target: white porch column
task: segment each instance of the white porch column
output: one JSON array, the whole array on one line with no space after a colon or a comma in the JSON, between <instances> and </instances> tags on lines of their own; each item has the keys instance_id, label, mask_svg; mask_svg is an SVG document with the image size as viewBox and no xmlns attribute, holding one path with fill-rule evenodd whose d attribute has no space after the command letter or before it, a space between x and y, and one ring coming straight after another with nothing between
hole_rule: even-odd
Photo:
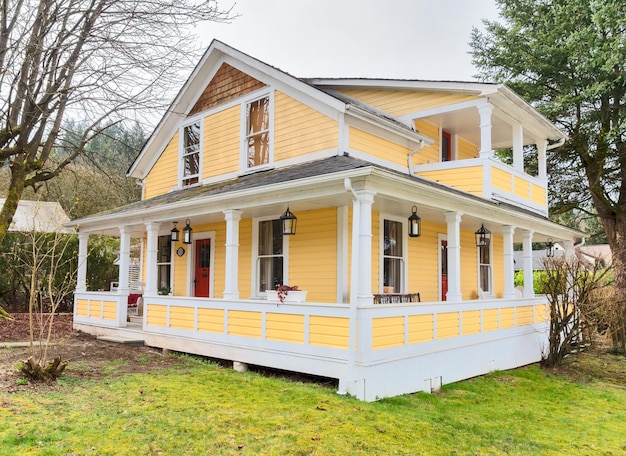
<instances>
[{"instance_id":1,"label":"white porch column","mask_svg":"<svg viewBox=\"0 0 626 456\"><path fill-rule=\"evenodd\" d=\"M547 180L547 151L548 143L547 139L537 140L536 145L538 152L538 178L542 180Z\"/></svg>"},{"instance_id":2,"label":"white porch column","mask_svg":"<svg viewBox=\"0 0 626 456\"><path fill-rule=\"evenodd\" d=\"M153 222L147 222L146 224L147 235L146 258L146 285L144 289L144 296L153 296L157 295L157 290L158 272L157 268L158 250L158 235L160 224Z\"/></svg>"},{"instance_id":3,"label":"white porch column","mask_svg":"<svg viewBox=\"0 0 626 456\"><path fill-rule=\"evenodd\" d=\"M446 212L445 217L447 225L447 234L448 282L448 291L446 297L446 301L456 302L462 300L461 285L460 242L460 231L461 213L455 212Z\"/></svg>"},{"instance_id":4,"label":"white porch column","mask_svg":"<svg viewBox=\"0 0 626 456\"><path fill-rule=\"evenodd\" d=\"M358 249L358 263L352 267L358 267L358 271L357 306L366 305L371 305L373 300L371 280L372 272L372 208L375 193L368 191L357 191L359 208L358 214L359 218Z\"/></svg>"},{"instance_id":5,"label":"white porch column","mask_svg":"<svg viewBox=\"0 0 626 456\"><path fill-rule=\"evenodd\" d=\"M226 242L225 246L226 250L225 265L225 287L223 295L225 300L239 300L238 281L238 265L239 243L239 224L241 217L242 211L236 210L228 210L223 211L226 222Z\"/></svg>"},{"instance_id":6,"label":"white porch column","mask_svg":"<svg viewBox=\"0 0 626 456\"><path fill-rule=\"evenodd\" d=\"M523 249L523 264L524 286L523 297L534 297L534 288L533 267L532 244L533 231L522 231Z\"/></svg>"},{"instance_id":7,"label":"white porch column","mask_svg":"<svg viewBox=\"0 0 626 456\"><path fill-rule=\"evenodd\" d=\"M513 167L520 172L524 172L523 142L523 126L520 124L512 126L513 158Z\"/></svg>"},{"instance_id":8,"label":"white porch column","mask_svg":"<svg viewBox=\"0 0 626 456\"><path fill-rule=\"evenodd\" d=\"M491 104L487 103L478 107L480 119L480 139L481 141L479 154L480 158L490 158L493 156L492 143L492 136L491 138L492 128L491 119L493 108Z\"/></svg>"},{"instance_id":9,"label":"white porch column","mask_svg":"<svg viewBox=\"0 0 626 456\"><path fill-rule=\"evenodd\" d=\"M122 226L120 229L120 244L119 271L118 280L119 284L117 293L121 295L127 295L129 292L129 281L130 259L130 248L131 230L127 226Z\"/></svg>"},{"instance_id":10,"label":"white porch column","mask_svg":"<svg viewBox=\"0 0 626 456\"><path fill-rule=\"evenodd\" d=\"M516 297L514 285L514 255L513 236L515 229L513 226L502 226L503 238L504 273L504 290L503 297L506 299L512 299Z\"/></svg>"},{"instance_id":11,"label":"white porch column","mask_svg":"<svg viewBox=\"0 0 626 456\"><path fill-rule=\"evenodd\" d=\"M78 258L77 281L76 292L83 292L87 291L86 277L87 271L88 242L89 237L88 233L79 232L78 235L79 244L78 249Z\"/></svg>"}]
</instances>

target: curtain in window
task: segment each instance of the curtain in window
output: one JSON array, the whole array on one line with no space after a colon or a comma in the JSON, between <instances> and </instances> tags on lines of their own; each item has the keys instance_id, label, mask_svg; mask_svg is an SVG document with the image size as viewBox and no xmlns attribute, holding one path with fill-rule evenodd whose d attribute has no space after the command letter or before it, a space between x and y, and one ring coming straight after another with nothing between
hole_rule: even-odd
<instances>
[{"instance_id":1,"label":"curtain in window","mask_svg":"<svg viewBox=\"0 0 626 456\"><path fill-rule=\"evenodd\" d=\"M248 167L258 166L269 162L269 96L252 102L247 105L247 127L246 131L248 152L247 150Z\"/></svg>"}]
</instances>

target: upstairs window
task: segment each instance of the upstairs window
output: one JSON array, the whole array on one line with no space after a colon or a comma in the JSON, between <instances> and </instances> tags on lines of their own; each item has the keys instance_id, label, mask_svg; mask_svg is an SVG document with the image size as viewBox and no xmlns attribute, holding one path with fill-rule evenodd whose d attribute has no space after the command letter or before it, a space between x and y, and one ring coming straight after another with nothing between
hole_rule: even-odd
<instances>
[{"instance_id":1,"label":"upstairs window","mask_svg":"<svg viewBox=\"0 0 626 456\"><path fill-rule=\"evenodd\" d=\"M270 163L270 97L266 96L246 103L245 150L246 168L253 168L268 164Z\"/></svg>"},{"instance_id":2,"label":"upstairs window","mask_svg":"<svg viewBox=\"0 0 626 456\"><path fill-rule=\"evenodd\" d=\"M201 138L201 121L199 120L183 127L182 161L182 186L189 186L199 183Z\"/></svg>"},{"instance_id":3,"label":"upstairs window","mask_svg":"<svg viewBox=\"0 0 626 456\"><path fill-rule=\"evenodd\" d=\"M384 224L383 263L383 292L388 293L403 293L403 281L405 264L404 257L403 234L403 227L402 222L388 220L384 220Z\"/></svg>"}]
</instances>

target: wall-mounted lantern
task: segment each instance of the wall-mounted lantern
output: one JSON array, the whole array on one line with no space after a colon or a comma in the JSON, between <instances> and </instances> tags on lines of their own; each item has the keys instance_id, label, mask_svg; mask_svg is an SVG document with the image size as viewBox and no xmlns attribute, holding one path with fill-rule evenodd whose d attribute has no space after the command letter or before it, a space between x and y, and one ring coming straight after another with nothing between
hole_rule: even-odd
<instances>
[{"instance_id":1,"label":"wall-mounted lantern","mask_svg":"<svg viewBox=\"0 0 626 456\"><path fill-rule=\"evenodd\" d=\"M280 217L281 226L283 235L295 235L296 231L297 217L290 211L288 207L284 214L283 213Z\"/></svg>"},{"instance_id":2,"label":"wall-mounted lantern","mask_svg":"<svg viewBox=\"0 0 626 456\"><path fill-rule=\"evenodd\" d=\"M550 258L554 256L555 244L552 238L548 238L546 245L546 256Z\"/></svg>"},{"instance_id":3,"label":"wall-mounted lantern","mask_svg":"<svg viewBox=\"0 0 626 456\"><path fill-rule=\"evenodd\" d=\"M476 246L478 247L482 247L489 246L491 238L491 232L483 226L485 225L481 223L481 228L479 229L475 232L476 242Z\"/></svg>"},{"instance_id":4,"label":"wall-mounted lantern","mask_svg":"<svg viewBox=\"0 0 626 456\"><path fill-rule=\"evenodd\" d=\"M420 237L421 233L421 221L420 217L416 213L418 207L414 206L412 208L412 215L408 216L409 226L409 237Z\"/></svg>"},{"instance_id":5,"label":"wall-mounted lantern","mask_svg":"<svg viewBox=\"0 0 626 456\"><path fill-rule=\"evenodd\" d=\"M178 242L179 240L179 231L176 226L178 222L174 221L175 222L171 222L174 224L174 228L171 231L171 241L174 242Z\"/></svg>"},{"instance_id":6,"label":"wall-mounted lantern","mask_svg":"<svg viewBox=\"0 0 626 456\"><path fill-rule=\"evenodd\" d=\"M187 218L185 227L183 229L183 243L186 244L191 244L192 242L192 231L193 231L190 225L190 220L188 219Z\"/></svg>"}]
</instances>

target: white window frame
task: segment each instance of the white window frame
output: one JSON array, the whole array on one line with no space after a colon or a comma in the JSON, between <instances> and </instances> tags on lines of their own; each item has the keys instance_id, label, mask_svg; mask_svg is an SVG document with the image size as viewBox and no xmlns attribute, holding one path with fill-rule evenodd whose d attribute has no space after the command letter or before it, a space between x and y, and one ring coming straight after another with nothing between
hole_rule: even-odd
<instances>
[{"instance_id":1,"label":"white window frame","mask_svg":"<svg viewBox=\"0 0 626 456\"><path fill-rule=\"evenodd\" d=\"M204 133L204 116L197 116L187 121L180 127L179 136L179 156L178 165L179 173L178 180L180 188L195 186L201 184L202 180L203 153ZM198 171L197 175L184 176L184 161L187 154L185 153L184 146L185 129L195 123L199 123L200 125L198 152ZM197 182L192 184L185 184L183 181L196 178L197 178Z\"/></svg>"},{"instance_id":2,"label":"white window frame","mask_svg":"<svg viewBox=\"0 0 626 456\"><path fill-rule=\"evenodd\" d=\"M251 298L265 298L267 293L259 291L259 257L258 253L259 245L259 222L271 220L277 220L280 218L280 214L276 214L278 215L261 217L252 219L252 262L251 269L252 273L251 278ZM290 236L283 236L283 284L290 285L289 280L289 240Z\"/></svg>"},{"instance_id":3,"label":"white window frame","mask_svg":"<svg viewBox=\"0 0 626 456\"><path fill-rule=\"evenodd\" d=\"M273 168L274 164L274 92L265 90L261 93L256 93L242 101L240 115L241 120L240 133L240 169L242 173L255 172L261 170ZM251 103L264 98L268 98L268 111L269 119L268 132L269 150L268 163L250 167L248 165L248 158L247 113L248 107Z\"/></svg>"},{"instance_id":4,"label":"white window frame","mask_svg":"<svg viewBox=\"0 0 626 456\"><path fill-rule=\"evenodd\" d=\"M494 290L493 267L493 242L490 242L488 247L489 251L489 263L481 263L481 259L480 252L481 247L476 247L477 251L477 263L478 279L477 283L478 295L479 298L490 298L494 296ZM481 266L488 266L488 272L489 290L482 290L481 285Z\"/></svg>"},{"instance_id":5,"label":"white window frame","mask_svg":"<svg viewBox=\"0 0 626 456\"><path fill-rule=\"evenodd\" d=\"M394 289L394 293L407 293L408 287L408 220L386 214L380 214L379 229L379 293L384 293L384 261L385 257L384 250L384 224L385 220L400 223L402 228L402 255L401 262L402 266L400 291Z\"/></svg>"},{"instance_id":6,"label":"white window frame","mask_svg":"<svg viewBox=\"0 0 626 456\"><path fill-rule=\"evenodd\" d=\"M169 265L170 270L169 277L169 282L170 293L173 293L174 285L174 241L172 243L170 238L170 250L169 254L170 262L163 262L159 261L161 256L160 248L157 254L156 270L157 278L157 288L156 293L161 288L162 288L160 283L158 283L159 267ZM171 233L168 231L157 234L157 246L158 246L159 240L158 238L163 237L171 237Z\"/></svg>"}]
</instances>

